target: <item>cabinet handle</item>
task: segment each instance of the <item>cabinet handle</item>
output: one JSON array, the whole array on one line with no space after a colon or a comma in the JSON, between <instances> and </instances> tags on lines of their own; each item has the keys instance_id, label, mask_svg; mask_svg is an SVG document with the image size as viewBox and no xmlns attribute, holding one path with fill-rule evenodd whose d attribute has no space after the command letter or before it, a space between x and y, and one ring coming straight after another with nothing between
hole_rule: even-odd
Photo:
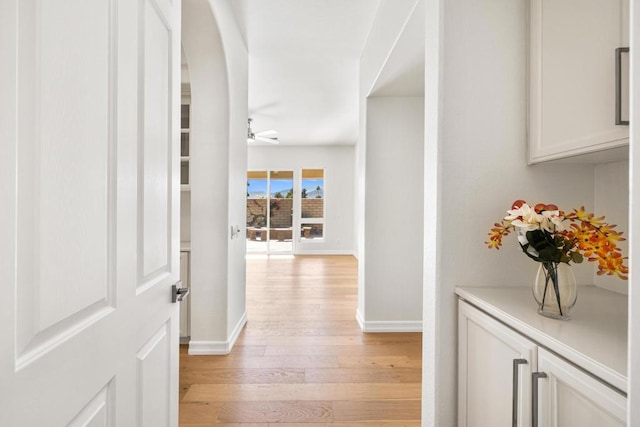
<instances>
[{"instance_id":1,"label":"cabinet handle","mask_svg":"<svg viewBox=\"0 0 640 427\"><path fill-rule=\"evenodd\" d=\"M513 359L513 378L512 385L513 383L512 400L512 427L518 427L518 402L519 380L519 365L528 363L527 359Z\"/></svg>"},{"instance_id":2,"label":"cabinet handle","mask_svg":"<svg viewBox=\"0 0 640 427\"><path fill-rule=\"evenodd\" d=\"M615 117L615 125L629 125L629 121L622 120L621 114L622 104L621 106L622 100L622 81L621 59L622 53L629 53L629 47L620 47L615 49L616 56L615 60L616 86L615 90L616 94Z\"/></svg>"},{"instance_id":3,"label":"cabinet handle","mask_svg":"<svg viewBox=\"0 0 640 427\"><path fill-rule=\"evenodd\" d=\"M543 372L533 372L532 375L532 427L538 427L538 380L541 378L547 378L547 374Z\"/></svg>"}]
</instances>

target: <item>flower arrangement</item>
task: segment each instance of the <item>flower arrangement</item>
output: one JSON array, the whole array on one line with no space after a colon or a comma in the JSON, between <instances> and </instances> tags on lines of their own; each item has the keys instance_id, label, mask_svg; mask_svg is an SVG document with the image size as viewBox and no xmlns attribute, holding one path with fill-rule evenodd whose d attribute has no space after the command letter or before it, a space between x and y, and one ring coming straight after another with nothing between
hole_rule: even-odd
<instances>
[{"instance_id":1,"label":"flower arrangement","mask_svg":"<svg viewBox=\"0 0 640 427\"><path fill-rule=\"evenodd\" d=\"M523 200L516 200L501 223L495 223L489 234L489 240L485 243L489 249L499 249L502 244L502 239L513 231L518 232L518 240L523 251L530 258L545 265L563 263L581 263L585 257L589 261L598 263L598 275L614 275L624 280L628 279L628 268L624 263L627 258L622 256L621 250L617 243L624 240L622 233L614 230L616 226L604 222L605 216L599 217L585 211L584 207L565 213L552 204L538 204L532 207Z\"/></svg>"}]
</instances>

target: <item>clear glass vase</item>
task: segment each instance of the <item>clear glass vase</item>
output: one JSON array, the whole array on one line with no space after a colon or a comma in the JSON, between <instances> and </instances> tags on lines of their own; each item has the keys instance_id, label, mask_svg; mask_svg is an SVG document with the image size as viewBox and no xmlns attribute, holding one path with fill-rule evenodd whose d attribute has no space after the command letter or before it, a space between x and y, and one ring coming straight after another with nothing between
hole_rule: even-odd
<instances>
[{"instance_id":1,"label":"clear glass vase","mask_svg":"<svg viewBox=\"0 0 640 427\"><path fill-rule=\"evenodd\" d=\"M533 289L533 294L538 306L538 313L549 318L564 320L569 320L571 311L577 300L577 287L575 277L571 266L565 263L542 262L539 267Z\"/></svg>"}]
</instances>

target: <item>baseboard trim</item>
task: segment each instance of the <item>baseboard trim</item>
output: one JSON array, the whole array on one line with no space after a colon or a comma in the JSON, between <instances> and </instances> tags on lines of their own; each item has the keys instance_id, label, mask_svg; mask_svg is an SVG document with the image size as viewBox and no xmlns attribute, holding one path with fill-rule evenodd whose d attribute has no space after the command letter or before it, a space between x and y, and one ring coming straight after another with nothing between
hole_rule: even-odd
<instances>
[{"instance_id":1,"label":"baseboard trim","mask_svg":"<svg viewBox=\"0 0 640 427\"><path fill-rule=\"evenodd\" d=\"M240 334L245 326L247 322L247 315L246 311L245 311L237 323L229 339L229 352L231 351L235 344Z\"/></svg>"},{"instance_id":2,"label":"baseboard trim","mask_svg":"<svg viewBox=\"0 0 640 427\"><path fill-rule=\"evenodd\" d=\"M359 309L357 309L356 312L356 319L360 328L363 332L367 332L365 330L365 324L364 319Z\"/></svg>"},{"instance_id":3,"label":"baseboard trim","mask_svg":"<svg viewBox=\"0 0 640 427\"><path fill-rule=\"evenodd\" d=\"M355 252L352 250L297 250L294 255L348 255L355 256Z\"/></svg>"},{"instance_id":4,"label":"baseboard trim","mask_svg":"<svg viewBox=\"0 0 640 427\"><path fill-rule=\"evenodd\" d=\"M360 311L356 310L356 319L362 331L366 333L389 333L412 332L422 332L423 328L423 321L365 321Z\"/></svg>"},{"instance_id":5,"label":"baseboard trim","mask_svg":"<svg viewBox=\"0 0 640 427\"><path fill-rule=\"evenodd\" d=\"M230 353L228 342L226 341L196 341L192 340L189 342L188 355L226 355Z\"/></svg>"},{"instance_id":6,"label":"baseboard trim","mask_svg":"<svg viewBox=\"0 0 640 427\"><path fill-rule=\"evenodd\" d=\"M227 341L189 341L188 355L226 355L230 353L237 339L247 322L246 311L239 320Z\"/></svg>"}]
</instances>

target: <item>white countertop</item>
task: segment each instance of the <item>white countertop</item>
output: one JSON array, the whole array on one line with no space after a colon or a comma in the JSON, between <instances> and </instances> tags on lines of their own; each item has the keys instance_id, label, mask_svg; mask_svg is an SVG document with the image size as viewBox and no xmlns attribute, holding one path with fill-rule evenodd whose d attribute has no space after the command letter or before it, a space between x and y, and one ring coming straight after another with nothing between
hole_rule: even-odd
<instances>
[{"instance_id":1,"label":"white countertop","mask_svg":"<svg viewBox=\"0 0 640 427\"><path fill-rule=\"evenodd\" d=\"M180 244L180 250L181 252L185 251L187 252L191 250L191 242L189 241L181 241Z\"/></svg>"},{"instance_id":2,"label":"white countertop","mask_svg":"<svg viewBox=\"0 0 640 427\"><path fill-rule=\"evenodd\" d=\"M528 337L540 345L558 354L622 391L627 393L627 360L628 300L627 296L592 286L579 286L577 303L571 314L571 320L563 321L546 318L536 313L536 305L530 287L468 287L456 288L456 294L463 299Z\"/></svg>"}]
</instances>

